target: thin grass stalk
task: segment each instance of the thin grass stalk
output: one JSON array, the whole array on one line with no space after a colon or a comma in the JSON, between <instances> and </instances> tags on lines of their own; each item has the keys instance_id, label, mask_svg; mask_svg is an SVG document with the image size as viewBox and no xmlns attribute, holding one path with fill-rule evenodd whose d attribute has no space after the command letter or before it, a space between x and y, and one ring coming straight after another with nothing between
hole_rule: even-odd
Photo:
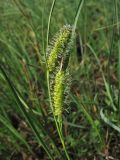
<instances>
[{"instance_id":1,"label":"thin grass stalk","mask_svg":"<svg viewBox=\"0 0 120 160\"><path fill-rule=\"evenodd\" d=\"M46 0L44 0L44 3L42 11L42 35L41 33L42 37L42 48L43 54L45 57L45 50L44 37L44 16L45 10Z\"/></svg>"},{"instance_id":2,"label":"thin grass stalk","mask_svg":"<svg viewBox=\"0 0 120 160\"><path fill-rule=\"evenodd\" d=\"M86 111L85 106L81 101L80 103L79 97L76 97L71 94L72 95L70 95L72 99L76 104L79 108L81 108L84 114L88 120L91 125L94 129L99 139L101 146L104 147L105 145L104 141L95 123L94 122L94 121L89 113Z\"/></svg>"},{"instance_id":3,"label":"thin grass stalk","mask_svg":"<svg viewBox=\"0 0 120 160\"><path fill-rule=\"evenodd\" d=\"M111 94L109 85L108 84L103 71L101 67L101 65L96 53L95 52L91 45L87 43L87 47L90 49L94 56L100 68L100 69L102 76L105 86L106 91L109 99L111 103L111 105L114 111L116 111L117 110L115 105Z\"/></svg>"},{"instance_id":4,"label":"thin grass stalk","mask_svg":"<svg viewBox=\"0 0 120 160\"><path fill-rule=\"evenodd\" d=\"M72 38L74 38L75 31L77 26L78 19L81 12L82 6L83 8L84 0L80 1L82 0L80 0L78 6L75 16L73 25Z\"/></svg>"},{"instance_id":5,"label":"thin grass stalk","mask_svg":"<svg viewBox=\"0 0 120 160\"><path fill-rule=\"evenodd\" d=\"M47 32L46 42L47 40L46 45L46 50L48 48L49 38L50 27L51 23L51 19L54 8L56 1L57 0L53 0L52 3L49 15L48 19Z\"/></svg>"}]
</instances>

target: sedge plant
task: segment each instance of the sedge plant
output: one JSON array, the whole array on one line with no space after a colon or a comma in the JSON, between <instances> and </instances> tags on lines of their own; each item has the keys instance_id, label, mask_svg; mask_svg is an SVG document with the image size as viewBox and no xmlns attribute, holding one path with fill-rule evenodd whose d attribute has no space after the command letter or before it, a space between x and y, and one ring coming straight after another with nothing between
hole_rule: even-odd
<instances>
[{"instance_id":1,"label":"sedge plant","mask_svg":"<svg viewBox=\"0 0 120 160\"><path fill-rule=\"evenodd\" d=\"M72 31L72 27L69 25L65 25L60 31L53 39L51 44L48 46L47 55L47 77L48 87L49 99L51 108L54 118L58 134L67 158L69 160L70 160L65 144L62 128L62 115L63 109L65 105L69 83L70 76L69 75L69 63L71 40Z\"/></svg>"}]
</instances>

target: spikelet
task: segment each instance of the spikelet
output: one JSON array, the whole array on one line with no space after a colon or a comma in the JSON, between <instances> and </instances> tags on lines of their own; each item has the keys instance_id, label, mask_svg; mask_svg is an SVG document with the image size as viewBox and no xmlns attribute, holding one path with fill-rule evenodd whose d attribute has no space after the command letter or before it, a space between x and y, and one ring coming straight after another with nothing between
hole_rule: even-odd
<instances>
[{"instance_id":1,"label":"spikelet","mask_svg":"<svg viewBox=\"0 0 120 160\"><path fill-rule=\"evenodd\" d=\"M58 63L57 59L60 59L60 57L67 56L66 52L65 54L67 46L70 40L71 32L72 30L70 26L68 24L66 27L65 25L55 37L53 42L52 43L49 47L47 62L48 67L49 71L50 72L51 72L55 69L56 65L57 61Z\"/></svg>"},{"instance_id":2,"label":"spikelet","mask_svg":"<svg viewBox=\"0 0 120 160\"><path fill-rule=\"evenodd\" d=\"M56 116L60 116L62 113L63 103L64 89L64 78L65 74L64 76L64 71L59 71L56 75L55 79L54 92L52 93L54 93L53 97L54 109L54 115Z\"/></svg>"}]
</instances>

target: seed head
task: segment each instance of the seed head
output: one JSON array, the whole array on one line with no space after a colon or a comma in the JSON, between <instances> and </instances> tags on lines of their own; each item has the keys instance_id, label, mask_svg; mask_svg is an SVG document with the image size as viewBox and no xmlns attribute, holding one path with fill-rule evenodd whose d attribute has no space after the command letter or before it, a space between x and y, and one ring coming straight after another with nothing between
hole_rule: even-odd
<instances>
[{"instance_id":1,"label":"seed head","mask_svg":"<svg viewBox=\"0 0 120 160\"><path fill-rule=\"evenodd\" d=\"M50 73L51 72L54 70L54 69L58 58L63 56L63 54L65 55L66 48L70 39L71 33L72 30L70 26L68 25L69 26L64 26L60 31L55 37L52 44L51 45L50 47L49 45L49 50L47 62L48 68Z\"/></svg>"},{"instance_id":2,"label":"seed head","mask_svg":"<svg viewBox=\"0 0 120 160\"><path fill-rule=\"evenodd\" d=\"M62 114L63 103L64 89L64 71L59 71L56 75L55 79L54 92L53 98L54 108L54 112L55 116L58 116Z\"/></svg>"}]
</instances>

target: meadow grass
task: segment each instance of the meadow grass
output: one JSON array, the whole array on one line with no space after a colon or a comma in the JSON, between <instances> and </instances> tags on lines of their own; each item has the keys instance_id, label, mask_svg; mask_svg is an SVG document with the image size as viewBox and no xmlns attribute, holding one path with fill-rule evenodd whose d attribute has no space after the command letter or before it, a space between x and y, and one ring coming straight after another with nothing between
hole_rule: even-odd
<instances>
[{"instance_id":1,"label":"meadow grass","mask_svg":"<svg viewBox=\"0 0 120 160\"><path fill-rule=\"evenodd\" d=\"M119 145L120 135L120 83L120 4L119 0L107 1L79 0L71 1L63 0L59 1L55 0L24 0L14 0L10 1L6 0L1 0L0 3L0 159L23 159L20 157L30 157L40 159L71 159L80 160L100 159L100 160L112 158L115 159L120 159ZM49 72L47 65L47 54L49 46L54 46L52 39L55 36L55 41L59 36L59 30L68 23L72 28L72 33L68 67L71 77L63 84L67 86L69 79L71 85L68 94L68 105L64 105L56 101L56 95L51 93L50 86L50 76L55 77L58 70ZM63 82L59 85L57 79L54 83L53 90L57 92ZM59 106L63 105L60 111L54 112L53 107L55 103ZM59 51L63 51L58 47L62 45L57 45L57 50L53 50L55 54ZM65 45L64 53L62 57L66 55L67 46ZM62 97L62 90L58 98ZM58 113L62 116L56 117ZM56 65L62 64L62 61Z\"/></svg>"}]
</instances>

